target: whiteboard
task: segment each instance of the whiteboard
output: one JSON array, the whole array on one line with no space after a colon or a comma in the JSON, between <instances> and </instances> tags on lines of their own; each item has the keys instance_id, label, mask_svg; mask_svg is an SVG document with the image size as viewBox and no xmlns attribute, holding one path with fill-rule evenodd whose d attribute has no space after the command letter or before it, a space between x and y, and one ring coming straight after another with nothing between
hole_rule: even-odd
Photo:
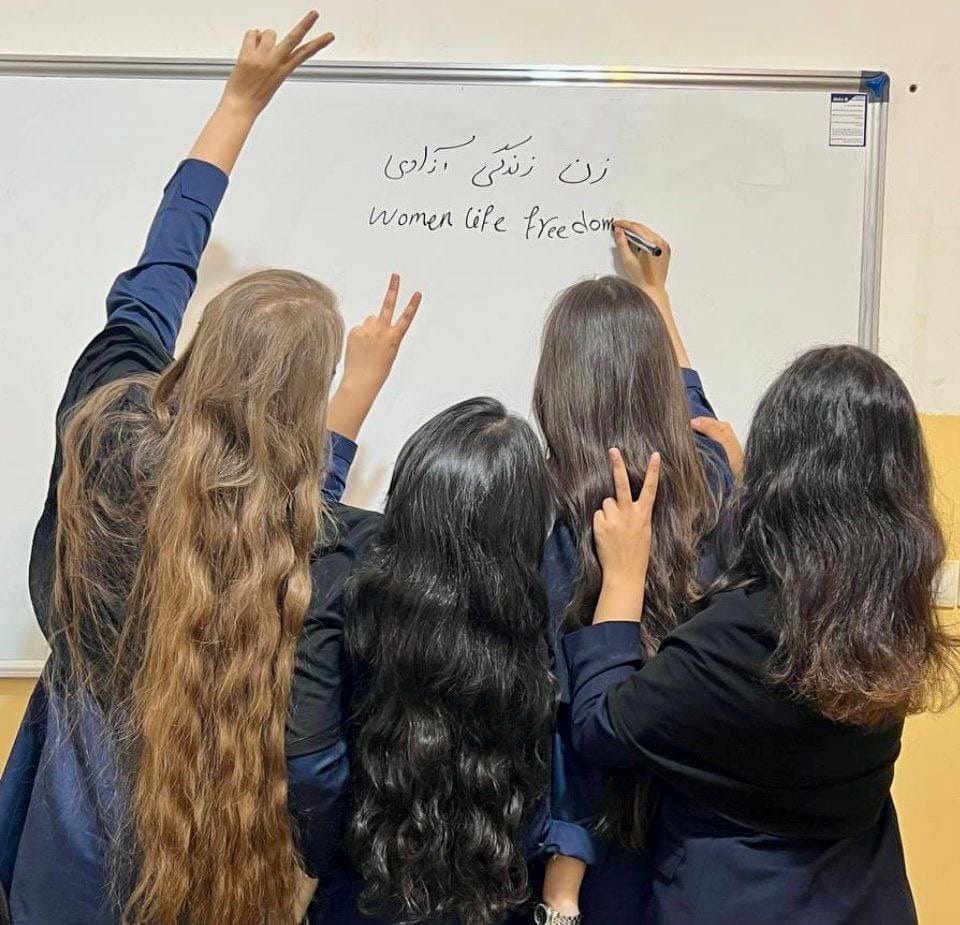
<instances>
[{"instance_id":1,"label":"whiteboard","mask_svg":"<svg viewBox=\"0 0 960 925\"><path fill-rule=\"evenodd\" d=\"M758 395L790 357L814 342L852 341L872 345L875 333L885 105L869 92L863 146L830 146L831 94L864 91L860 74L745 74L624 70L335 65L310 66L279 93L255 129L238 165L216 222L184 333L190 334L202 304L242 273L269 266L296 267L328 283L340 294L347 323L356 323L378 306L390 271L402 273L404 292L421 287L425 301L390 381L365 426L347 500L370 506L380 503L398 448L420 422L452 402L478 394L494 394L520 413L528 413L542 320L555 293L577 279L615 271L613 242L602 221L614 215L636 217L663 232L673 245L670 287L678 324L717 411L744 433ZM0 589L0 674L35 671L45 651L28 602L27 566L31 534L44 498L52 456L54 412L75 357L104 320L103 299L115 275L135 262L162 188L219 96L226 63L6 58L0 59L0 261L5 301L0 386L6 451L0 493L5 526L0 542L6 577Z\"/></svg>"}]
</instances>

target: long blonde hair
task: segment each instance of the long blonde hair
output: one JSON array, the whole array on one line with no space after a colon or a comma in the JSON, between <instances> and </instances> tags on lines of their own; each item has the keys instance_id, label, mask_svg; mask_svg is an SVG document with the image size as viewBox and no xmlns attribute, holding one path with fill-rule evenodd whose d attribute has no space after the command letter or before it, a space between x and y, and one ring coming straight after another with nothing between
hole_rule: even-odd
<instances>
[{"instance_id":1,"label":"long blonde hair","mask_svg":"<svg viewBox=\"0 0 960 925\"><path fill-rule=\"evenodd\" d=\"M310 554L324 533L327 513L320 493L329 447L325 427L327 395L342 345L343 325L330 290L298 272L270 270L246 276L211 301L184 355L160 375L121 380L99 391L72 412L63 437L63 470L58 489L57 568L53 599L60 630L53 640L75 688L93 694L119 738L129 789L128 820L136 854L123 916L134 923L293 922L297 860L287 802L284 735L295 644L311 597Z\"/></svg>"}]
</instances>

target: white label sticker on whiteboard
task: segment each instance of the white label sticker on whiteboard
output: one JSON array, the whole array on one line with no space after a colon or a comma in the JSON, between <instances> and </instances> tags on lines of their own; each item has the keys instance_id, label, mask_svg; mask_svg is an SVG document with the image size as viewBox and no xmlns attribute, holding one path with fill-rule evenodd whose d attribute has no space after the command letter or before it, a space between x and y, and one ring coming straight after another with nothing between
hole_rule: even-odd
<instances>
[{"instance_id":1,"label":"white label sticker on whiteboard","mask_svg":"<svg viewBox=\"0 0 960 925\"><path fill-rule=\"evenodd\" d=\"M832 93L830 104L830 123L829 146L864 147L866 143L866 127L867 95L863 93L850 94L844 93Z\"/></svg>"}]
</instances>

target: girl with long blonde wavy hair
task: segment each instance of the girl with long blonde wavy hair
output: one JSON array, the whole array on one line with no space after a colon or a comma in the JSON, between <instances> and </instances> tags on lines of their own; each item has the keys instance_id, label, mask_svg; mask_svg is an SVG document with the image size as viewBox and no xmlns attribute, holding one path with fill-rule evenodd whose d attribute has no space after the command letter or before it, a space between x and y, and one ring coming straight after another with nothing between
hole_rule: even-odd
<instances>
[{"instance_id":1,"label":"girl with long blonde wavy hair","mask_svg":"<svg viewBox=\"0 0 960 925\"><path fill-rule=\"evenodd\" d=\"M394 324L399 279L393 276L382 311L350 334L342 385L328 405L327 396L343 344L344 326L331 290L305 274L270 269L241 278L209 303L194 337L176 362L170 356L227 177L254 121L288 74L332 40L331 34L305 40L318 15L310 13L280 42L272 31L248 31L221 102L166 190L139 265L118 278L108 298L108 322L74 366L58 417L57 449L48 499L34 538L30 592L53 653L31 710L45 720L46 741L18 822L16 861L6 883L17 922L280 923L296 921L300 872L320 873L337 835L346 771L338 730L339 594L368 515L338 504L360 426L385 379L420 301L417 293Z\"/></svg>"}]
</instances>

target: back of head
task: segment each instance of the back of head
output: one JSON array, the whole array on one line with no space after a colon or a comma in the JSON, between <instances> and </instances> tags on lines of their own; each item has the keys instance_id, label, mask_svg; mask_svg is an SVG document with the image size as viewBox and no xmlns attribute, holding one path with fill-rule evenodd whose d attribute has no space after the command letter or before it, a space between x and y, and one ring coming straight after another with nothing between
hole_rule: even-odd
<instances>
[{"instance_id":1,"label":"back of head","mask_svg":"<svg viewBox=\"0 0 960 925\"><path fill-rule=\"evenodd\" d=\"M689 423L689 412L674 351L660 313L651 299L631 282L613 276L577 283L559 295L546 321L534 390L534 412L545 439L561 518L578 538L582 563L567 621L574 626L590 624L603 577L593 548L592 515L614 491L607 453L614 446L622 449L635 493L639 490L650 454L658 450L663 458L654 527L657 538L648 570L644 637L650 651L681 620L684 607L695 595L697 542L716 522L716 502L711 498Z\"/></svg>"},{"instance_id":2,"label":"back of head","mask_svg":"<svg viewBox=\"0 0 960 925\"><path fill-rule=\"evenodd\" d=\"M549 483L540 447L530 427L491 399L474 399L451 407L426 423L407 441L397 461L378 539L368 563L354 579L348 595L347 641L362 680L357 702L359 730L356 752L355 806L350 827L350 848L366 883L365 904L407 921L452 914L467 925L494 923L526 897L528 887L521 824L546 786L553 693L545 644L547 600L537 572L550 516Z\"/></svg>"},{"instance_id":3,"label":"back of head","mask_svg":"<svg viewBox=\"0 0 960 925\"><path fill-rule=\"evenodd\" d=\"M135 862L127 915L136 922L293 921L295 856L286 802L284 730L294 645L311 595L309 556L323 529L325 511L320 492L327 455L326 397L342 344L343 326L330 290L308 277L287 271L265 271L241 279L208 304L196 334L181 358L156 379L139 380L146 398L132 410L125 398L130 382L114 383L75 411L64 436L64 471L59 490L57 606L78 642L103 608L88 580L92 564L132 559L134 564L106 575L102 594L125 595L125 618L102 658L113 669L101 679L82 645L69 643L78 681L93 684L119 728L130 782L129 817ZM118 486L139 503L116 503Z\"/></svg>"},{"instance_id":4,"label":"back of head","mask_svg":"<svg viewBox=\"0 0 960 925\"><path fill-rule=\"evenodd\" d=\"M812 349L793 362L767 391L756 409L746 447L744 477L725 517L722 549L725 571L717 587L730 587L759 578L775 593L780 642L771 666L771 678L831 719L860 724L890 722L950 695L956 686L956 645L938 627L932 600L933 583L944 554L944 543L931 502L931 477L918 416L905 385L890 366L870 352L850 345Z\"/></svg>"}]
</instances>

